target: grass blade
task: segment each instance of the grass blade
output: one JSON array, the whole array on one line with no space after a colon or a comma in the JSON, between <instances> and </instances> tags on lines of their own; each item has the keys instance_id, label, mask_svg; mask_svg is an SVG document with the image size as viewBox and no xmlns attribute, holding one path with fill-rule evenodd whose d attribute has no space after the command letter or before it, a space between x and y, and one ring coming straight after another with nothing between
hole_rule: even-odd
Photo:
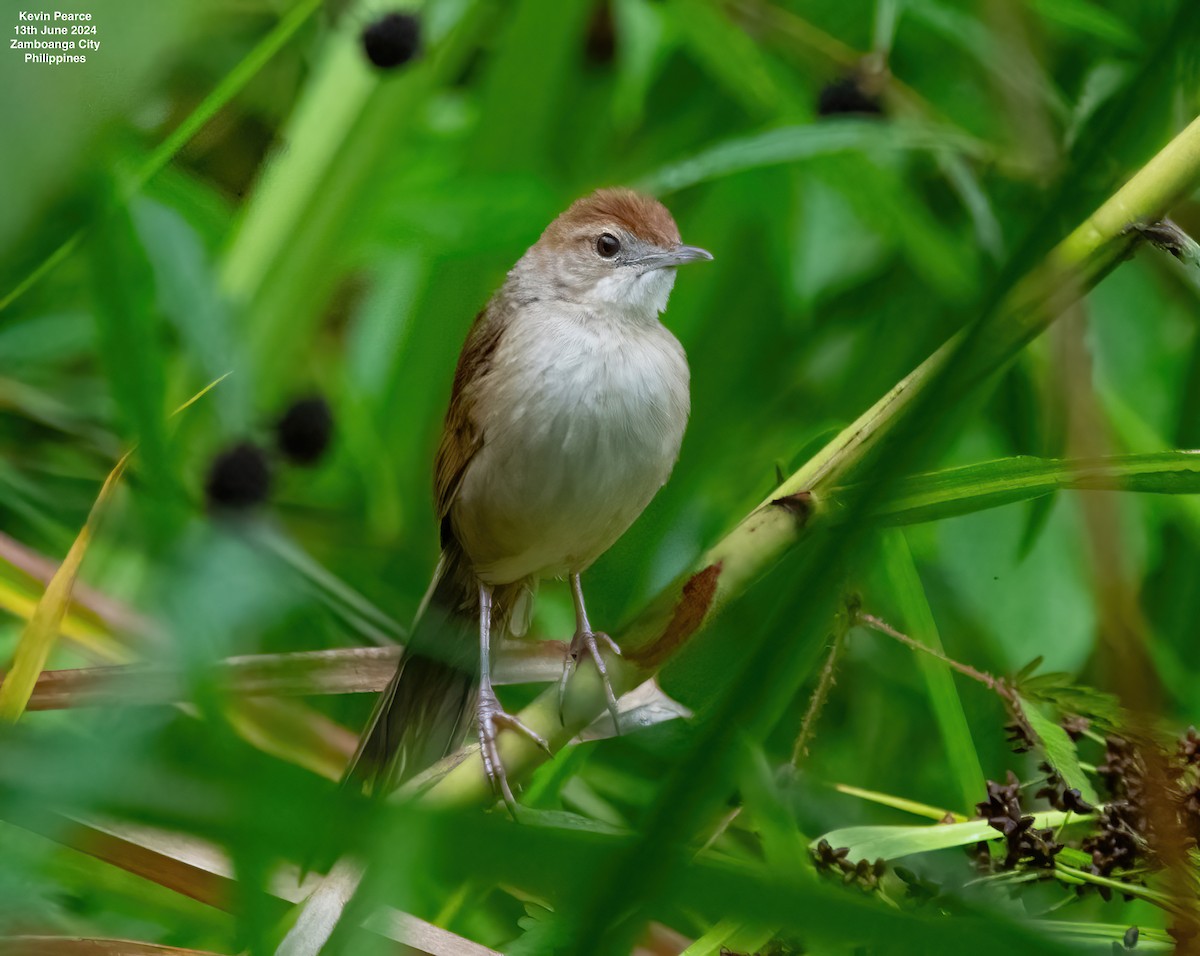
<instances>
[{"instance_id":1,"label":"grass blade","mask_svg":"<svg viewBox=\"0 0 1200 956\"><path fill-rule=\"evenodd\" d=\"M83 526L64 559L47 586L19 640L12 665L0 687L0 720L14 722L20 718L24 711L60 630L61 624L70 604L72 591L80 567L93 537L96 525L120 479L132 452L128 452L119 460L106 479Z\"/></svg>"},{"instance_id":2,"label":"grass blade","mask_svg":"<svg viewBox=\"0 0 1200 956\"><path fill-rule=\"evenodd\" d=\"M795 163L805 159L851 151L884 152L951 149L963 154L982 157L988 152L983 145L954 129L916 121L899 121L885 127L873 121L846 119L834 124L812 124L783 127L725 142L649 174L640 181L639 188L656 193L671 193L711 180L758 168Z\"/></svg>"},{"instance_id":3,"label":"grass blade","mask_svg":"<svg viewBox=\"0 0 1200 956\"><path fill-rule=\"evenodd\" d=\"M985 780L982 768L951 670L940 660L928 654L918 654L917 658L950 765L962 798L961 808L970 808L982 796ZM925 592L906 540L901 531L890 531L883 538L883 570L891 588L891 593L911 637L941 653L944 649Z\"/></svg>"},{"instance_id":4,"label":"grass blade","mask_svg":"<svg viewBox=\"0 0 1200 956\"><path fill-rule=\"evenodd\" d=\"M1115 490L1164 495L1200 494L1200 454L1188 450L1086 459L1046 459L1029 456L1007 458L900 479L875 511L888 524L902 525L945 519L1044 496L1059 490ZM828 506L834 521L842 511L840 489L834 489L822 504Z\"/></svg>"},{"instance_id":5,"label":"grass blade","mask_svg":"<svg viewBox=\"0 0 1200 956\"><path fill-rule=\"evenodd\" d=\"M905 856L1002 838L1002 834L983 820L970 820L962 823L938 824L927 826L860 826L834 830L820 837L835 848L849 847L849 859L877 859L894 860ZM1050 811L1034 815L1035 826L1057 828L1069 818L1073 821L1086 821L1089 817L1064 811Z\"/></svg>"}]
</instances>

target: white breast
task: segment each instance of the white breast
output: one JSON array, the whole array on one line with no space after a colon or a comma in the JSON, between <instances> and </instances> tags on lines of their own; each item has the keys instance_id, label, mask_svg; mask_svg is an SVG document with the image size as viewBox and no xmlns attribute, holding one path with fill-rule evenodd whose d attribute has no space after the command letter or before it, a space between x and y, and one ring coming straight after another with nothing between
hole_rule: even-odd
<instances>
[{"instance_id":1,"label":"white breast","mask_svg":"<svg viewBox=\"0 0 1200 956\"><path fill-rule=\"evenodd\" d=\"M523 308L520 319L504 332L491 372L494 385L482 413L483 446L470 463L451 513L456 531L482 580L496 585L532 576L555 576L582 571L621 536L666 480L677 458L689 411L688 370L682 346L658 320L631 322L627 317L536 305Z\"/></svg>"}]
</instances>

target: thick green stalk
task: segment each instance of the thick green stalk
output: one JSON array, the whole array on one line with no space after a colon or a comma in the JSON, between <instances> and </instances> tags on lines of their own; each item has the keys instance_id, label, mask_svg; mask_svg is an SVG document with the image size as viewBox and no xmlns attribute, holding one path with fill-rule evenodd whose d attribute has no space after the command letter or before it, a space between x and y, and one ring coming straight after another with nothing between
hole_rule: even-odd
<instances>
[{"instance_id":1,"label":"thick green stalk","mask_svg":"<svg viewBox=\"0 0 1200 956\"><path fill-rule=\"evenodd\" d=\"M1127 230L1131 224L1154 222L1200 185L1200 118L1183 131L1050 253L1043 266L1020 283L966 350L962 333L948 341L782 484L729 533L703 555L691 570L662 591L620 634L624 660L614 671L614 686L619 694L653 674L733 597L743 591L823 520L823 493L844 479L892 434L943 370L954 374L957 381L980 382L1003 365L1126 256L1134 240ZM522 719L558 749L605 708L604 699L590 669L581 669L568 694L565 721L559 719L555 689L542 694L521 713ZM491 795L478 756L470 749L455 756L434 773L440 777L428 793L435 802L451 804L484 803ZM505 735L500 747L510 778L518 779L546 758L544 753L517 735Z\"/></svg>"}]
</instances>

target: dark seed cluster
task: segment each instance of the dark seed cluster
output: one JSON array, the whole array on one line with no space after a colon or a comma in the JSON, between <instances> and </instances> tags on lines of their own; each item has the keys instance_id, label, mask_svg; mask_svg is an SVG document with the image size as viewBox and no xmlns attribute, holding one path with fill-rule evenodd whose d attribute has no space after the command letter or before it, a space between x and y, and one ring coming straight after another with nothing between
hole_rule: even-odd
<instances>
[{"instance_id":1,"label":"dark seed cluster","mask_svg":"<svg viewBox=\"0 0 1200 956\"><path fill-rule=\"evenodd\" d=\"M820 116L847 115L878 116L884 113L882 102L878 94L868 89L861 75L857 72L834 80L825 85L819 93L816 112Z\"/></svg>"},{"instance_id":2,"label":"dark seed cluster","mask_svg":"<svg viewBox=\"0 0 1200 956\"><path fill-rule=\"evenodd\" d=\"M1111 734L1106 740L1105 760L1097 768L1097 772L1112 798L1099 815L1096 833L1084 840L1081 848L1093 857L1089 868L1092 873L1108 877L1132 867L1146 848L1145 835L1149 824L1142 808L1145 776L1145 765L1137 749L1129 740ZM1112 899L1112 889L1101 886L1096 889L1105 900Z\"/></svg>"},{"instance_id":3,"label":"dark seed cluster","mask_svg":"<svg viewBox=\"0 0 1200 956\"><path fill-rule=\"evenodd\" d=\"M1180 846L1189 851L1200 846L1200 732L1190 727L1171 750L1149 740L1112 734L1104 740L1104 755L1094 770L1109 797L1102 807L1094 806L1046 760L1038 765L1045 779L1034 795L1060 811L1091 816L1092 831L1077 846L1090 857L1088 872L1117 882L1113 887L1084 882L1076 886L1077 893L1095 892L1107 901L1122 893L1121 885L1142 882L1144 874L1163 865L1153 848ZM1035 816L1024 811L1021 802L1021 783L1015 774L1008 770L1004 782L987 781L987 798L976 805L979 815L1004 838L1004 851L998 852L996 839L981 841L966 849L978 868L986 872L1009 871L1019 867L1032 871L1053 869L1064 846L1052 829L1035 827ZM841 874L843 879L868 891L878 888L885 870L884 861L850 860L848 847L836 848L823 839L812 849L818 871ZM906 898L919 902L938 897L938 887L897 866L893 871L897 883L906 886ZM1180 916L1170 933L1181 943L1200 939L1200 922ZM1074 738L1093 737L1087 718L1071 717L1063 722L1064 730ZM1037 740L1022 720L1008 726L1010 738L1022 747ZM1138 939L1137 927L1130 927L1121 942L1113 944L1114 952L1132 950Z\"/></svg>"},{"instance_id":4,"label":"dark seed cluster","mask_svg":"<svg viewBox=\"0 0 1200 956\"><path fill-rule=\"evenodd\" d=\"M1045 784L1035 794L1035 798L1045 798L1055 809L1077 813L1091 813L1096 809L1083 798L1079 789L1066 787L1065 783L1057 772L1046 762L1041 762L1038 768L1046 774Z\"/></svg>"},{"instance_id":5,"label":"dark seed cluster","mask_svg":"<svg viewBox=\"0 0 1200 956\"><path fill-rule=\"evenodd\" d=\"M1177 755L1181 764L1186 767L1200 766L1200 735L1192 725L1180 739L1177 751Z\"/></svg>"},{"instance_id":6,"label":"dark seed cluster","mask_svg":"<svg viewBox=\"0 0 1200 956\"><path fill-rule=\"evenodd\" d=\"M827 840L821 839L814 851L814 858L818 871L825 872L840 871L846 884L855 883L865 891L871 891L878 887L879 881L886 870L886 862L880 858L872 862L864 858L856 862L850 861L848 857L849 847L833 848Z\"/></svg>"},{"instance_id":7,"label":"dark seed cluster","mask_svg":"<svg viewBox=\"0 0 1200 956\"><path fill-rule=\"evenodd\" d=\"M281 453L294 464L305 466L313 465L323 456L331 440L333 425L332 412L326 400L318 394L297 400L289 407L276 424L276 443Z\"/></svg>"},{"instance_id":8,"label":"dark seed cluster","mask_svg":"<svg viewBox=\"0 0 1200 956\"><path fill-rule=\"evenodd\" d=\"M1069 715L1061 721L1061 726L1073 742L1078 742L1088 730L1090 727L1090 721L1085 717L1077 715Z\"/></svg>"},{"instance_id":9,"label":"dark seed cluster","mask_svg":"<svg viewBox=\"0 0 1200 956\"><path fill-rule=\"evenodd\" d=\"M220 451L211 462L205 481L205 496L210 508L228 512L244 511L266 502L270 496L274 482L274 464L268 450L253 441L242 440ZM331 409L325 399L319 396L309 396L291 404L275 425L275 442L280 455L291 463L305 467L314 465L328 449L332 436L334 423Z\"/></svg>"},{"instance_id":10,"label":"dark seed cluster","mask_svg":"<svg viewBox=\"0 0 1200 956\"><path fill-rule=\"evenodd\" d=\"M585 61L592 66L606 66L612 63L615 57L617 36L610 2L602 2L595 7L585 37Z\"/></svg>"},{"instance_id":11,"label":"dark seed cluster","mask_svg":"<svg viewBox=\"0 0 1200 956\"><path fill-rule=\"evenodd\" d=\"M1200 845L1200 784L1196 784L1182 792L1178 803L1181 820L1190 839Z\"/></svg>"},{"instance_id":12,"label":"dark seed cluster","mask_svg":"<svg viewBox=\"0 0 1200 956\"><path fill-rule=\"evenodd\" d=\"M1115 735L1111 735L1106 738L1105 762L1096 767L1097 772L1108 791L1116 799L1140 797L1145 774L1145 765L1135 746L1130 741Z\"/></svg>"},{"instance_id":13,"label":"dark seed cluster","mask_svg":"<svg viewBox=\"0 0 1200 956\"><path fill-rule=\"evenodd\" d=\"M1031 727L1023 720L1016 720L1004 726L1006 737L1006 741L1014 754L1024 754L1035 748L1035 738Z\"/></svg>"},{"instance_id":14,"label":"dark seed cluster","mask_svg":"<svg viewBox=\"0 0 1200 956\"><path fill-rule=\"evenodd\" d=\"M1191 845L1200 844L1200 738L1193 727L1180 738L1174 755L1161 754L1153 781L1140 745L1123 737L1112 735L1106 738L1104 761L1096 769L1111 799L1099 816L1096 833L1083 841L1082 849L1092 855L1090 870L1099 875L1119 878L1136 865L1151 866L1158 865L1151 848L1163 839L1176 840L1182 835ZM1150 807L1153 800L1163 801L1173 810L1175 821L1167 824L1175 832L1157 835ZM1098 890L1105 899L1112 898L1109 889L1101 886Z\"/></svg>"},{"instance_id":15,"label":"dark seed cluster","mask_svg":"<svg viewBox=\"0 0 1200 956\"><path fill-rule=\"evenodd\" d=\"M250 442L240 442L219 453L213 460L208 473L205 486L206 496L211 505L230 510L243 510L254 506L266 500L270 493L272 482L271 465L266 453L261 447Z\"/></svg>"},{"instance_id":16,"label":"dark seed cluster","mask_svg":"<svg viewBox=\"0 0 1200 956\"><path fill-rule=\"evenodd\" d=\"M361 36L363 50L369 61L376 67L383 70L394 69L412 60L420 51L420 22L416 16L407 13L393 12L381 16L363 29Z\"/></svg>"},{"instance_id":17,"label":"dark seed cluster","mask_svg":"<svg viewBox=\"0 0 1200 956\"><path fill-rule=\"evenodd\" d=\"M1091 854L1092 862L1089 868L1092 873L1108 877L1112 876L1115 870L1130 868L1136 862L1144 844L1140 834L1144 822L1133 806L1126 801L1113 801L1102 810L1098 822L1098 833L1083 840L1082 849ZM1097 888L1104 899L1109 900L1112 894L1110 887L1101 886Z\"/></svg>"},{"instance_id":18,"label":"dark seed cluster","mask_svg":"<svg viewBox=\"0 0 1200 956\"><path fill-rule=\"evenodd\" d=\"M1176 799L1180 820L1184 830L1191 841L1200 846L1200 735L1194 726L1189 728L1180 739L1177 746L1175 771L1177 775L1174 784L1177 790Z\"/></svg>"},{"instance_id":19,"label":"dark seed cluster","mask_svg":"<svg viewBox=\"0 0 1200 956\"><path fill-rule=\"evenodd\" d=\"M1022 814L1019 798L1020 785L1014 774L1009 770L1005 785L989 780L987 784L988 799L977 804L978 813L986 819L989 825L1004 835L1007 850L1002 866L1008 870L1023 862L1033 867L1053 868L1055 856L1063 849L1063 845L1054 839L1054 832L1050 829L1033 828L1034 816Z\"/></svg>"}]
</instances>

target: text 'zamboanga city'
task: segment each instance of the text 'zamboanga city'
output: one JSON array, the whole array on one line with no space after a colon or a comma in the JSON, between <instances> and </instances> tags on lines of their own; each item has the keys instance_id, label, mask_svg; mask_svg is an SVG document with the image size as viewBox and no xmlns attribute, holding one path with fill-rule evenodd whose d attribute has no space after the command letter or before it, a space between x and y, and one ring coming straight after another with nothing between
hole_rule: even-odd
<instances>
[{"instance_id":1,"label":"text 'zamboanga city'","mask_svg":"<svg viewBox=\"0 0 1200 956\"><path fill-rule=\"evenodd\" d=\"M51 65L87 62L87 51L95 52L101 49L97 28L91 12L41 11L20 10L17 15L17 22L13 29L15 36L10 38L10 49L22 51L24 63Z\"/></svg>"}]
</instances>

